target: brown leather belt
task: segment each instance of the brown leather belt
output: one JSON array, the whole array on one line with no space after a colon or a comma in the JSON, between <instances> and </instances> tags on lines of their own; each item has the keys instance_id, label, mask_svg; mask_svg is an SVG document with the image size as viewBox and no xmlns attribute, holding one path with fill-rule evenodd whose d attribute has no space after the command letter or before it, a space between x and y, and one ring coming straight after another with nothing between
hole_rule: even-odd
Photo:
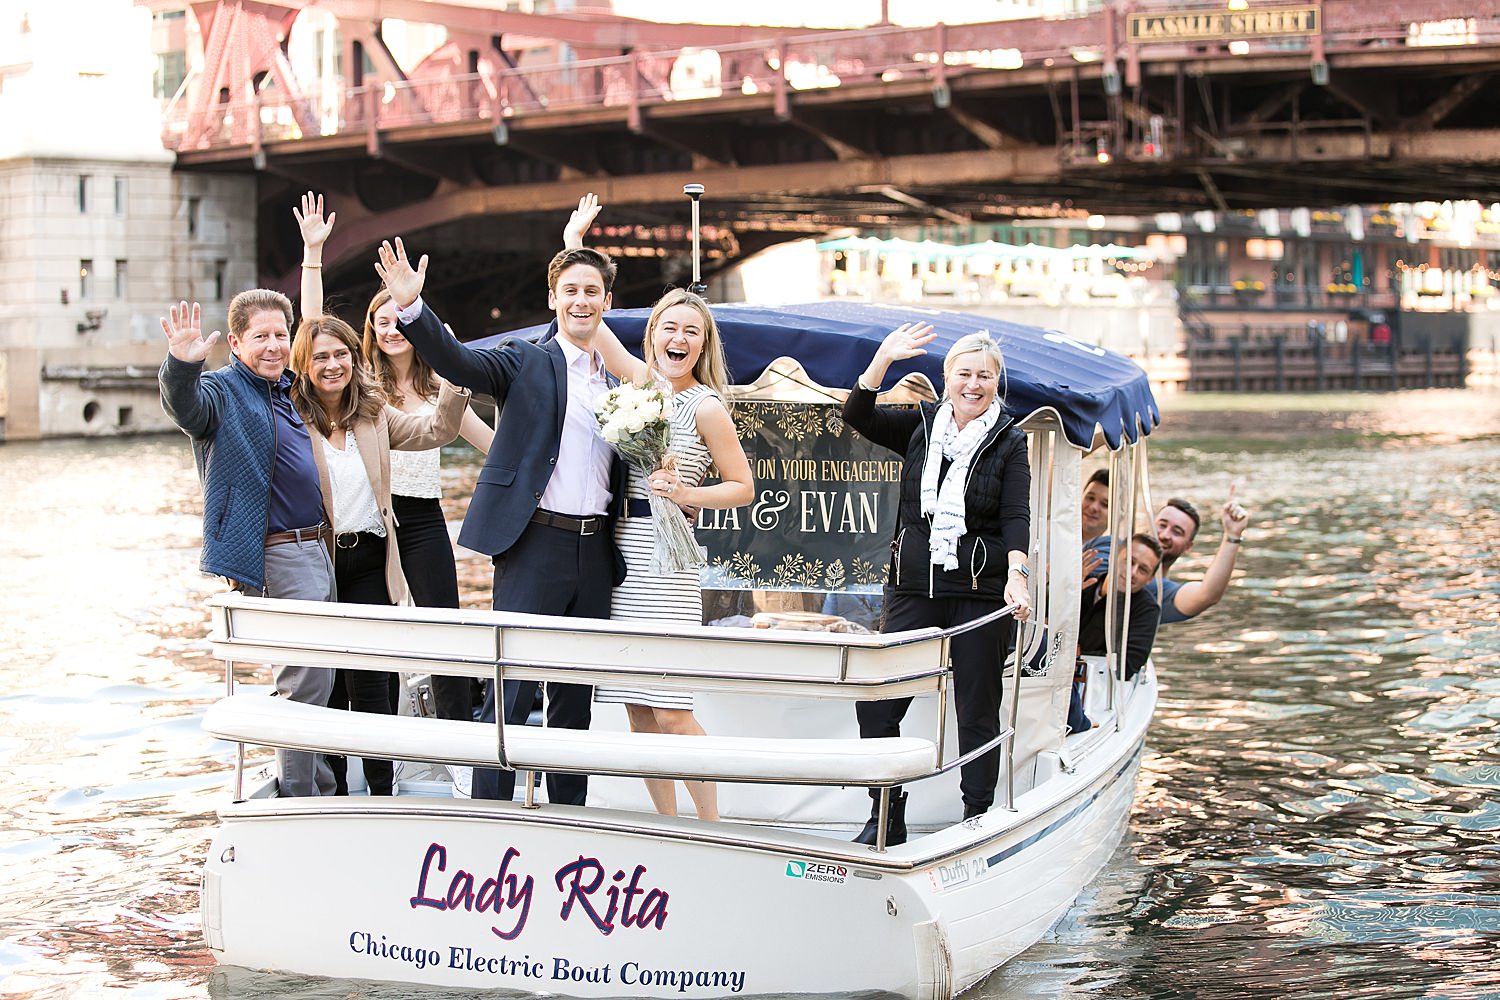
<instances>
[{"instance_id":1,"label":"brown leather belt","mask_svg":"<svg viewBox=\"0 0 1500 1000\"><path fill-rule=\"evenodd\" d=\"M601 516L581 518L554 513L539 508L531 515L530 522L563 529L584 536L592 535L604 528L605 518Z\"/></svg>"},{"instance_id":2,"label":"brown leather belt","mask_svg":"<svg viewBox=\"0 0 1500 1000\"><path fill-rule=\"evenodd\" d=\"M326 541L334 537L331 527L326 524L321 524L315 527L293 529L267 534L265 541L266 547L284 544L318 540Z\"/></svg>"}]
</instances>

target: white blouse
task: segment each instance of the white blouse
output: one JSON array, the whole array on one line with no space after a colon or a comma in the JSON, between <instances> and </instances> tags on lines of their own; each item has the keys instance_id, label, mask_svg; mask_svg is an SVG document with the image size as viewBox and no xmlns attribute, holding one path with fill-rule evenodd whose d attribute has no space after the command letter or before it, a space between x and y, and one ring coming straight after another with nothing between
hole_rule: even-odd
<instances>
[{"instance_id":1,"label":"white blouse","mask_svg":"<svg viewBox=\"0 0 1500 1000\"><path fill-rule=\"evenodd\" d=\"M369 532L384 538L386 531L375 495L359 451L356 437L345 430L345 446L343 450L336 449L329 441L324 440L324 448L333 496L333 528L336 533Z\"/></svg>"},{"instance_id":2,"label":"white blouse","mask_svg":"<svg viewBox=\"0 0 1500 1000\"><path fill-rule=\"evenodd\" d=\"M404 497L437 499L441 497L440 448L417 451L404 451L392 450L390 454L391 493ZM422 406L411 412L415 415L425 416L435 413L436 407L432 400L427 400Z\"/></svg>"}]
</instances>

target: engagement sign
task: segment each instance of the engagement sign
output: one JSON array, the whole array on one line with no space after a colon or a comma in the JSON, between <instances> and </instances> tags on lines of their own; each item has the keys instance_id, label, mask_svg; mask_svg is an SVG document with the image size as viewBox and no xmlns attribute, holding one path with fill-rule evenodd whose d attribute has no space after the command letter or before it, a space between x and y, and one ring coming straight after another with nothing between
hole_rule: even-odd
<instances>
[{"instance_id":1,"label":"engagement sign","mask_svg":"<svg viewBox=\"0 0 1500 1000\"><path fill-rule=\"evenodd\" d=\"M701 577L705 588L877 592L883 583L894 531L901 464L898 454L870 443L845 426L837 403L735 402L732 414L755 480L755 499L738 510L702 510L696 526L697 539L708 551L708 564Z\"/></svg>"}]
</instances>

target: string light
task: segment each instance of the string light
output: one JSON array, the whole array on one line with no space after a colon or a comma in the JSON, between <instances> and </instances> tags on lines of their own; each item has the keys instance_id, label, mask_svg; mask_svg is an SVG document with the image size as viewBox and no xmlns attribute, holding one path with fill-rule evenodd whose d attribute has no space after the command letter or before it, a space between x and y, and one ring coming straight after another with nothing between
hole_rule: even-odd
<instances>
[{"instance_id":1,"label":"string light","mask_svg":"<svg viewBox=\"0 0 1500 1000\"><path fill-rule=\"evenodd\" d=\"M1430 270L1465 270L1476 275L1483 275L1491 281L1500 281L1500 271L1493 270L1480 263L1476 263L1467 269L1448 269L1436 268L1425 262L1414 265L1409 265L1399 258L1395 263L1397 270L1403 273L1411 273L1424 274Z\"/></svg>"}]
</instances>

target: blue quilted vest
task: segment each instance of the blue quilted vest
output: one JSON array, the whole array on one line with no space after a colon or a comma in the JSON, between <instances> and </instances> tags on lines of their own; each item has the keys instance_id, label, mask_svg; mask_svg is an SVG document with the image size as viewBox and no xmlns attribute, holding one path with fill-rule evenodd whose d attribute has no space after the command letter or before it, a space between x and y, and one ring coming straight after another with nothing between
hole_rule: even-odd
<instances>
[{"instance_id":1,"label":"blue quilted vest","mask_svg":"<svg viewBox=\"0 0 1500 1000\"><path fill-rule=\"evenodd\" d=\"M275 447L275 421L271 401L272 383L254 374L236 358L223 368L204 374L200 364L179 361L169 355L158 374L164 411L190 436L204 496L201 571L230 578L260 590L264 585L264 550ZM276 387L284 391L292 384L293 376L285 371Z\"/></svg>"}]
</instances>

